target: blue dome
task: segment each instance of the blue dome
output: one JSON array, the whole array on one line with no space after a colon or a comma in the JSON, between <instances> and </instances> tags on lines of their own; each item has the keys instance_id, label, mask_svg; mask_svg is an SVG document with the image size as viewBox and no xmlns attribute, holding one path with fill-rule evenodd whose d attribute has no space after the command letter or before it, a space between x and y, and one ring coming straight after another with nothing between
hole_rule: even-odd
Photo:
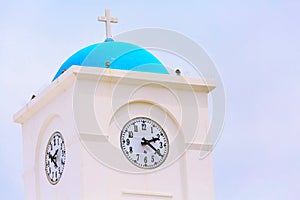
<instances>
[{"instance_id":1,"label":"blue dome","mask_svg":"<svg viewBox=\"0 0 300 200\"><path fill-rule=\"evenodd\" d=\"M80 50L74 54L68 59L65 61L56 74L52 81L59 77L62 73L73 65L92 67L106 68L108 67L112 69L127 70L145 72L155 73L162 74L169 74L166 68L162 64L156 57L146 50L138 46L129 43L121 42L116 42L112 40L108 40L104 42L91 45Z\"/></svg>"}]
</instances>

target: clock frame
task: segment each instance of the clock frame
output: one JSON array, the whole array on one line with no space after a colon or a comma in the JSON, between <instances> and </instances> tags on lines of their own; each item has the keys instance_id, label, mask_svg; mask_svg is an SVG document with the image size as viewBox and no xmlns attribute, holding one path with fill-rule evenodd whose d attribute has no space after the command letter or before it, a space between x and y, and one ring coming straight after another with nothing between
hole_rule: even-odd
<instances>
[{"instance_id":1,"label":"clock frame","mask_svg":"<svg viewBox=\"0 0 300 200\"><path fill-rule=\"evenodd\" d=\"M120 145L123 153L128 160L134 165L140 168L145 169L154 169L158 167L163 164L166 159L168 155L169 149L169 143L167 135L162 127L155 121L149 118L143 117L137 117L128 121L124 126L121 132L120 137Z\"/></svg>"},{"instance_id":2,"label":"clock frame","mask_svg":"<svg viewBox=\"0 0 300 200\"><path fill-rule=\"evenodd\" d=\"M46 176L48 180L52 185L56 185L60 180L62 176L64 170L66 158L66 149L64 139L61 133L57 131L50 136L50 137L47 144L45 154L45 170Z\"/></svg>"}]
</instances>

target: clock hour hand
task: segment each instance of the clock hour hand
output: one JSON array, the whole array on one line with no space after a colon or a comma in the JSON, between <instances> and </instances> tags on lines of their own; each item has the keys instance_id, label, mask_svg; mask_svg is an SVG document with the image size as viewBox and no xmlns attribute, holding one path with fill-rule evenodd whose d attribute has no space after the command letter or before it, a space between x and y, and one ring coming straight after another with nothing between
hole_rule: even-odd
<instances>
[{"instance_id":1,"label":"clock hour hand","mask_svg":"<svg viewBox=\"0 0 300 200\"><path fill-rule=\"evenodd\" d=\"M53 157L49 151L48 154L48 155L51 161L53 158Z\"/></svg>"},{"instance_id":2,"label":"clock hour hand","mask_svg":"<svg viewBox=\"0 0 300 200\"><path fill-rule=\"evenodd\" d=\"M149 144L149 140L148 140L143 137L142 140L141 145L145 146L145 145Z\"/></svg>"},{"instance_id":3,"label":"clock hour hand","mask_svg":"<svg viewBox=\"0 0 300 200\"><path fill-rule=\"evenodd\" d=\"M163 157L159 150L156 149L150 142L150 140L147 140L144 138L141 139L144 140L140 143L143 145L149 145L149 147L153 149L159 156Z\"/></svg>"},{"instance_id":4,"label":"clock hour hand","mask_svg":"<svg viewBox=\"0 0 300 200\"><path fill-rule=\"evenodd\" d=\"M144 145L148 144L147 143L155 142L160 139L158 138L151 137L153 138L149 140L148 140L143 137L142 140L141 144Z\"/></svg>"},{"instance_id":5,"label":"clock hour hand","mask_svg":"<svg viewBox=\"0 0 300 200\"><path fill-rule=\"evenodd\" d=\"M152 139L148 140L149 144L151 142L155 142L159 140L159 138L156 138L152 137Z\"/></svg>"}]
</instances>

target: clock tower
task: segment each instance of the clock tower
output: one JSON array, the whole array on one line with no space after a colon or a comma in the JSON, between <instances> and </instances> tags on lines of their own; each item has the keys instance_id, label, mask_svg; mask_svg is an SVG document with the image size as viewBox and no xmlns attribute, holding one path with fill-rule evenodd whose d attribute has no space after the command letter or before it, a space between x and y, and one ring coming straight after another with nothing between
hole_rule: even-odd
<instances>
[{"instance_id":1,"label":"clock tower","mask_svg":"<svg viewBox=\"0 0 300 200\"><path fill-rule=\"evenodd\" d=\"M24 173L23 178L25 186L25 199L63 199L144 200L148 199L157 200L185 200L214 199L212 160L210 153L204 159L200 159L200 151L211 151L211 145L209 139L208 93L216 87L214 81L175 75L152 54L145 49L134 44L120 41L115 41L111 38L110 23L117 22L117 18L111 18L107 9L106 16L98 19L106 22L107 32L107 38L104 42L91 45L81 49L64 62L48 87L29 102L14 116L14 120L22 125Z\"/></svg>"}]
</instances>

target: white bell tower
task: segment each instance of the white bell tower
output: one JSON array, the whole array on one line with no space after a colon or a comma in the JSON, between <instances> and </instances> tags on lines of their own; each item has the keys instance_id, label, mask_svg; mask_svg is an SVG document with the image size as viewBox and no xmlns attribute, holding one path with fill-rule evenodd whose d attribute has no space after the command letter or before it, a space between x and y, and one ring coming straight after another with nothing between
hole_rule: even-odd
<instances>
[{"instance_id":1,"label":"white bell tower","mask_svg":"<svg viewBox=\"0 0 300 200\"><path fill-rule=\"evenodd\" d=\"M214 191L212 159L210 153L204 159L200 159L200 151L211 151L211 144L207 141L209 124L208 107L208 93L216 87L214 81L189 77L170 75L164 67L155 57L145 50L134 45L120 42L109 41L90 46L72 56L61 68L51 84L15 114L14 120L22 125L25 199L68 199L139 200L185 200L214 199Z\"/></svg>"}]
</instances>

